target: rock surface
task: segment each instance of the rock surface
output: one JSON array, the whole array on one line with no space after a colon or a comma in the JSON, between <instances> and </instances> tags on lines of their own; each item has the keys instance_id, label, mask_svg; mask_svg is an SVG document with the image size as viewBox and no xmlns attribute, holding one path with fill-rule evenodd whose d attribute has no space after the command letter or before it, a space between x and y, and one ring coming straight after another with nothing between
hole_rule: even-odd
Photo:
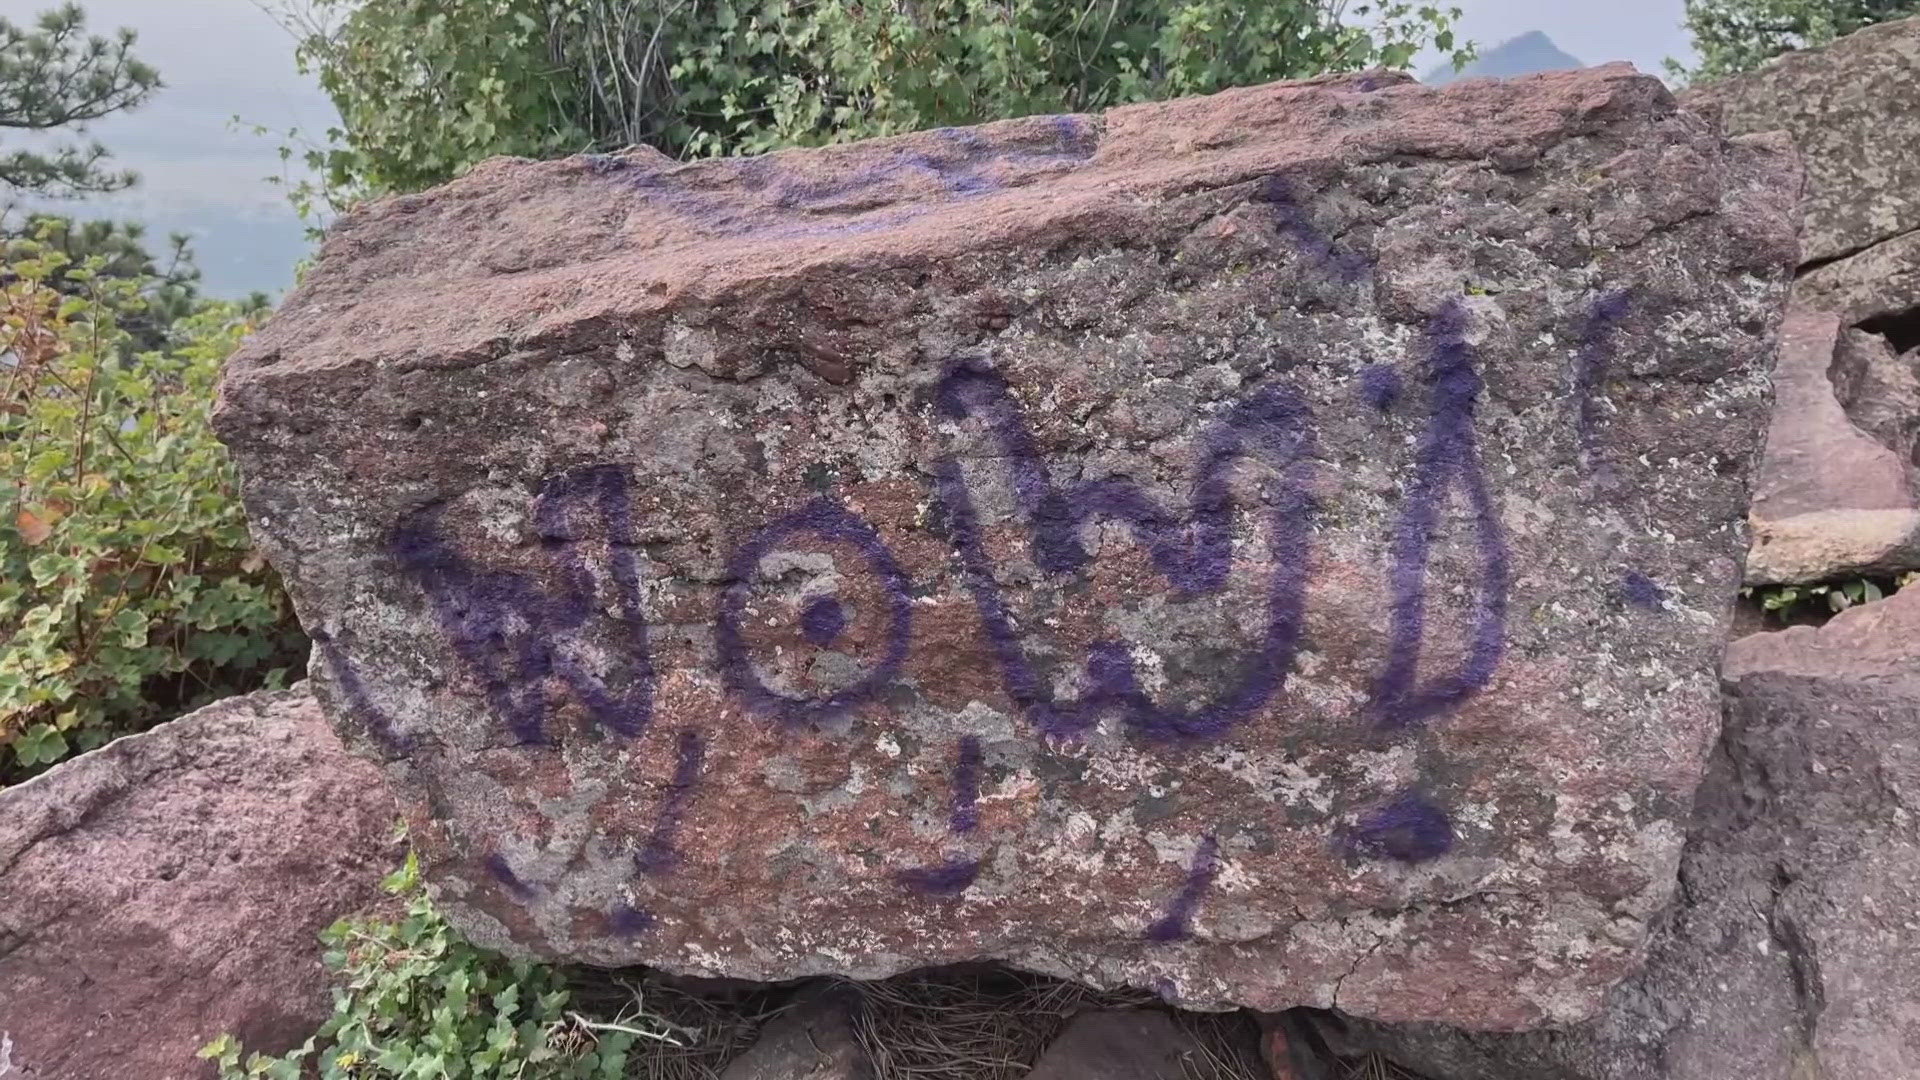
<instances>
[{"instance_id":1,"label":"rock surface","mask_svg":"<svg viewBox=\"0 0 1920 1080\"><path fill-rule=\"evenodd\" d=\"M1347 1036L1361 1046L1380 1049L1437 1080L1805 1080L1920 1076L1920 801L1920 588L1909 588L1879 603L1852 608L1822 627L1753 635L1733 643L1726 659L1727 725L1701 793L1682 871L1681 903L1656 937L1647 971L1619 986L1599 1020L1564 1031L1488 1037L1431 1027L1355 1026Z\"/></svg>"},{"instance_id":2,"label":"rock surface","mask_svg":"<svg viewBox=\"0 0 1920 1080\"><path fill-rule=\"evenodd\" d=\"M377 768L346 753L305 687L226 700L143 734L124 738L0 793L0 1030L12 1041L10 1080L170 1080L213 1075L195 1051L223 1032L235 1033L252 1048L273 1053L301 1043L327 1017L330 1004L317 936L324 927L377 901L379 881L399 857L389 837L397 811Z\"/></svg>"},{"instance_id":3,"label":"rock surface","mask_svg":"<svg viewBox=\"0 0 1920 1080\"><path fill-rule=\"evenodd\" d=\"M1843 331L1839 316L1795 306L1784 321L1775 376L1776 402L1752 506L1753 542L1745 573L1751 583L1820 581L1847 575L1888 572L1920 564L1920 506L1916 500L1910 461L1857 426L1844 409L1829 372L1843 374L1849 398L1862 400L1860 409L1884 420L1882 426L1896 436L1905 424L1898 412L1891 357L1876 358L1873 350L1885 348L1866 335Z\"/></svg>"},{"instance_id":4,"label":"rock surface","mask_svg":"<svg viewBox=\"0 0 1920 1080\"><path fill-rule=\"evenodd\" d=\"M1910 232L1877 243L1851 256L1811 266L1801 275L1794 289L1797 300L1810 306L1840 313L1852 324L1905 316L1920 306L1920 232ZM1920 97L1915 98L1914 107L1920 108Z\"/></svg>"},{"instance_id":5,"label":"rock surface","mask_svg":"<svg viewBox=\"0 0 1920 1080\"><path fill-rule=\"evenodd\" d=\"M1756 71L1703 85L1682 95L1684 103L1720 116L1731 133L1786 130L1803 153L1808 177L1802 273L1795 287L1795 298L1806 306L1837 313L1847 322L1895 334L1909 345L1920 319L1920 157L1909 150L1920 137L1920 17L1873 25L1823 47L1782 56ZM1908 414L1920 423L1920 410Z\"/></svg>"},{"instance_id":6,"label":"rock surface","mask_svg":"<svg viewBox=\"0 0 1920 1080\"><path fill-rule=\"evenodd\" d=\"M1920 140L1920 21L1920 17L1872 25L1821 48L1787 54L1752 72L1702 85L1682 96L1687 107L1715 111L1732 134L1787 130L1803 155L1807 174L1803 260L1810 264L1830 263L1873 247L1920 231L1920 156L1911 151ZM1824 307L1834 307L1832 294L1805 298ZM1853 322L1862 317L1843 307Z\"/></svg>"},{"instance_id":7,"label":"rock surface","mask_svg":"<svg viewBox=\"0 0 1920 1080\"><path fill-rule=\"evenodd\" d=\"M1682 101L1720 117L1732 133L1785 129L1802 151L1808 175L1802 269L1793 291L1798 306L1835 315L1804 331L1792 386L1783 386L1770 444L1789 443L1785 455L1773 453L1756 500L1754 549L1746 574L1753 583L1818 581L1860 574L1886 574L1920 566L1920 486L1913 481L1916 436L1920 434L1920 355L1898 357L1881 333L1905 343L1920 307L1920 158L1907 150L1920 131L1920 18L1874 25L1822 48L1788 54L1756 71L1691 89ZM1838 331L1837 323L1862 327Z\"/></svg>"},{"instance_id":8,"label":"rock surface","mask_svg":"<svg viewBox=\"0 0 1920 1080\"><path fill-rule=\"evenodd\" d=\"M1582 1018L1639 961L1649 921L1672 891L1685 811L1718 723L1716 678L1794 235L1798 177L1782 142L1729 142L1651 79L1615 66L1435 89L1377 73L1263 87L1091 116L1040 117L760 158L677 165L655 155L488 164L447 188L370 205L337 225L314 272L227 370L216 422L241 463L250 518L318 641L316 679L336 725L388 764L449 917L481 943L608 965L647 962L688 974L867 976L986 957L1103 986L1151 986L1179 1004L1338 1005L1355 1013L1509 1028Z\"/></svg>"}]
</instances>

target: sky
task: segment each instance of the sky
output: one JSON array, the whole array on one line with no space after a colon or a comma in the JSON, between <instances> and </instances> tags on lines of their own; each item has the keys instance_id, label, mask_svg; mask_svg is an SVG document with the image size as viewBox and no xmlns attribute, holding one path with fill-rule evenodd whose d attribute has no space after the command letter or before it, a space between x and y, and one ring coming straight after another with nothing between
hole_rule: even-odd
<instances>
[{"instance_id":1,"label":"sky","mask_svg":"<svg viewBox=\"0 0 1920 1080\"><path fill-rule=\"evenodd\" d=\"M278 149L290 140L279 134L261 136L234 126L233 118L280 133L297 130L317 139L336 118L331 105L310 78L297 74L291 37L255 0L83 0L96 32L126 25L139 31L138 55L159 69L166 86L142 109L96 122L89 133L107 145L119 164L142 173L141 186L119 196L57 207L63 212L145 221L156 239L176 230L192 234L208 292L231 297L256 290L277 293L291 283L294 263L309 250L303 229L280 188L266 179L284 172ZM1455 0L1463 11L1460 32L1488 48L1532 30L1542 30L1564 51L1589 64L1624 58L1657 75L1664 57L1690 55L1681 22L1682 0ZM26 22L56 0L0 0L0 17ZM1427 71L1439 58L1430 54L1416 60L1413 71ZM26 144L10 132L0 146Z\"/></svg>"},{"instance_id":2,"label":"sky","mask_svg":"<svg viewBox=\"0 0 1920 1080\"><path fill-rule=\"evenodd\" d=\"M1457 32L1487 49L1532 30L1543 31L1562 50L1589 65L1627 59L1643 72L1664 76L1663 62L1669 55L1690 64L1694 55L1682 24L1684 0L1455 0L1451 5L1463 10ZM1414 62L1413 71L1426 72L1439 58L1431 53Z\"/></svg>"},{"instance_id":3,"label":"sky","mask_svg":"<svg viewBox=\"0 0 1920 1080\"><path fill-rule=\"evenodd\" d=\"M140 33L134 54L158 69L165 84L143 107L94 122L88 134L107 146L119 167L138 170L143 182L128 192L79 204L66 201L47 207L61 212L144 222L159 248L170 231L191 233L207 291L234 297L256 290L276 294L291 283L294 264L310 247L282 188L266 181L284 170L277 153L284 137L257 135L232 124L233 117L280 132L298 129L319 135L337 119L331 104L313 81L296 73L291 36L250 0L83 0L90 30L103 34L125 25ZM53 5L53 0L0 0L0 16L20 24ZM30 144L9 131L0 147Z\"/></svg>"}]
</instances>

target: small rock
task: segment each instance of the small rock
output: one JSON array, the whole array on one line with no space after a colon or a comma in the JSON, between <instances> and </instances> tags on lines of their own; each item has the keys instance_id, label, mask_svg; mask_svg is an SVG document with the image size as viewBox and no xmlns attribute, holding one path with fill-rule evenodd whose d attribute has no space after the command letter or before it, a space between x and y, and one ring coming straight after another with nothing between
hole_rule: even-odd
<instances>
[{"instance_id":1,"label":"small rock","mask_svg":"<svg viewBox=\"0 0 1920 1080\"><path fill-rule=\"evenodd\" d=\"M858 994L843 988L810 994L765 1026L756 1041L721 1074L721 1080L866 1080L873 1075L872 1063L854 1035L853 1012L858 1006Z\"/></svg>"},{"instance_id":2,"label":"small rock","mask_svg":"<svg viewBox=\"0 0 1920 1080\"><path fill-rule=\"evenodd\" d=\"M212 1066L194 1057L199 1047L227 1032L262 1052L280 1052L305 1040L328 1015L329 997L317 934L333 921L377 902L379 882L399 857L389 836L397 811L377 768L346 754L304 686L234 698L74 759L0 794L0 1033L0 1057L11 1041L9 1080L161 1080L212 1075Z\"/></svg>"},{"instance_id":3,"label":"small rock","mask_svg":"<svg viewBox=\"0 0 1920 1080\"><path fill-rule=\"evenodd\" d=\"M1164 1013L1147 1010L1114 1010L1084 1013L1076 1017L1044 1053L1027 1076L1027 1080L1184 1080L1189 1074L1183 1062L1199 1062L1202 1051L1198 1042Z\"/></svg>"}]
</instances>

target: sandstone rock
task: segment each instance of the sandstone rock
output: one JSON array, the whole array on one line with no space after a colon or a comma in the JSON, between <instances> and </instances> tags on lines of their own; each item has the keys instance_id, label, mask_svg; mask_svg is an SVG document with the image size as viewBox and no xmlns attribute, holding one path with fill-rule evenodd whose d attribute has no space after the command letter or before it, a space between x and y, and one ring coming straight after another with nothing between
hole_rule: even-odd
<instances>
[{"instance_id":1,"label":"sandstone rock","mask_svg":"<svg viewBox=\"0 0 1920 1080\"><path fill-rule=\"evenodd\" d=\"M1753 522L1753 552L1747 564L1747 582L1758 584L1813 582L1863 575L1885 575L1920 565L1920 513L1909 508L1876 510L1843 509L1809 512L1778 520Z\"/></svg>"},{"instance_id":2,"label":"sandstone rock","mask_svg":"<svg viewBox=\"0 0 1920 1080\"><path fill-rule=\"evenodd\" d=\"M377 768L346 754L305 687L226 700L140 735L121 739L0 794L0 1028L12 1041L11 1076L44 1080L164 1080L213 1075L194 1052L224 1031L235 1033L256 1049L275 1052L301 1043L327 1017L330 1003L317 934L333 920L369 906L398 855L389 839L396 811Z\"/></svg>"},{"instance_id":3,"label":"sandstone rock","mask_svg":"<svg viewBox=\"0 0 1920 1080\"><path fill-rule=\"evenodd\" d=\"M1838 361L1841 326L1837 315L1794 307L1782 325L1779 358L1774 371L1775 404L1752 506L1754 518L1765 520L1830 509L1906 509L1915 505L1904 461L1894 451L1858 428L1844 410L1828 372Z\"/></svg>"},{"instance_id":4,"label":"sandstone rock","mask_svg":"<svg viewBox=\"0 0 1920 1080\"><path fill-rule=\"evenodd\" d=\"M249 513L319 646L315 675L336 725L388 765L449 918L483 944L590 962L747 977L882 974L983 958L1105 986L1151 986L1177 1004L1333 1005L1366 1014L1510 1027L1583 1017L1639 961L1648 921L1671 893L1685 809L1718 723L1716 680L1781 298L1793 263L1797 180L1783 142L1728 142L1651 79L1616 66L1430 89L1390 75L1344 76L1083 116L1039 117L760 158L677 165L652 157L493 162L439 191L379 202L342 220L303 286L228 368L216 423L241 463Z\"/></svg>"},{"instance_id":5,"label":"sandstone rock","mask_svg":"<svg viewBox=\"0 0 1920 1080\"><path fill-rule=\"evenodd\" d=\"M1700 793L1681 875L1681 901L1656 938L1647 970L1616 989L1600 1019L1566 1030L1491 1037L1427 1026L1354 1025L1348 1041L1388 1052L1439 1080L1809 1080L1920 1075L1920 864L1920 823L1912 797L1920 788L1920 589L1907 589L1881 602L1850 609L1823 627L1753 635L1733 643L1726 658L1727 720L1724 738Z\"/></svg>"},{"instance_id":6,"label":"sandstone rock","mask_svg":"<svg viewBox=\"0 0 1920 1080\"><path fill-rule=\"evenodd\" d=\"M1920 138L1920 17L1873 25L1821 48L1786 54L1755 71L1705 84L1682 96L1687 107L1716 111L1731 134L1787 130L1802 153L1808 177L1802 257L1810 264L1827 263L1920 230L1920 156L1911 151ZM1807 297L1827 307L1832 296ZM1917 294L1905 306L1920 304Z\"/></svg>"},{"instance_id":7,"label":"sandstone rock","mask_svg":"<svg viewBox=\"0 0 1920 1080\"><path fill-rule=\"evenodd\" d=\"M1187 1080L1205 1061L1200 1044L1165 1013L1147 1010L1110 1010L1077 1015L1035 1064L1025 1080Z\"/></svg>"},{"instance_id":8,"label":"sandstone rock","mask_svg":"<svg viewBox=\"0 0 1920 1080\"><path fill-rule=\"evenodd\" d=\"M1753 544L1745 575L1753 583L1817 581L1849 574L1903 569L1920 555L1920 519L1908 460L1857 427L1843 409L1829 376L1830 369L1846 372L1851 396L1885 387L1861 387L1871 376L1865 345L1852 340L1844 347L1839 316L1795 306L1782 325L1779 360L1775 372L1776 402L1752 507ZM1893 403L1881 401L1869 407L1874 410Z\"/></svg>"}]
</instances>

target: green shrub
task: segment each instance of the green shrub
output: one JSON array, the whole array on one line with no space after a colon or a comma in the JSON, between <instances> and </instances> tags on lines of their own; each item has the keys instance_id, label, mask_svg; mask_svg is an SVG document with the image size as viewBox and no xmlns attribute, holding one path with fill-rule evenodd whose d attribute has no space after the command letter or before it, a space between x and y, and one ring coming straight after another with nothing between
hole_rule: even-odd
<instances>
[{"instance_id":1,"label":"green shrub","mask_svg":"<svg viewBox=\"0 0 1920 1080\"><path fill-rule=\"evenodd\" d=\"M250 1054L230 1035L220 1037L200 1051L220 1067L222 1080L300 1080L307 1065L325 1080L588 1080L621 1078L636 1038L671 1039L662 1026L644 1016L627 1023L595 1023L568 1009L570 993L559 969L509 959L467 944L445 923L421 885L417 860L411 854L403 867L385 881L389 892L408 899L401 921L342 920L324 932L325 960L338 982L333 1013L313 1038L280 1058Z\"/></svg>"},{"instance_id":2,"label":"green shrub","mask_svg":"<svg viewBox=\"0 0 1920 1080\"><path fill-rule=\"evenodd\" d=\"M678 117L659 134L665 150L689 154L759 153L788 145L813 145L1026 115L1096 111L1121 104L1211 93L1225 88L1372 66L1404 68L1427 42L1452 53L1454 9L1400 2L1347 4L1317 0L938 0L909 4L876 4L850 0L762 0L758 3L718 4L702 15L697 31L675 35L669 73ZM605 99L611 72L576 77L591 98Z\"/></svg>"},{"instance_id":3,"label":"green shrub","mask_svg":"<svg viewBox=\"0 0 1920 1080\"><path fill-rule=\"evenodd\" d=\"M304 210L341 207L359 197L419 189L451 178L492 154L544 156L645 144L680 157L749 153L1042 113L1084 111L1333 71L1404 67L1428 44L1462 64L1473 51L1454 37L1458 8L1401 0L933 0L883 4L845 0L279 0L279 9L298 40L298 59L332 97L343 122L305 156L321 182L295 185L294 202Z\"/></svg>"},{"instance_id":4,"label":"green shrub","mask_svg":"<svg viewBox=\"0 0 1920 1080\"><path fill-rule=\"evenodd\" d=\"M143 277L103 275L103 256L72 266L53 246L14 239L0 277L0 593L0 785L74 754L219 697L283 682L290 666L302 662L305 646L276 578L251 546L230 463L207 422L219 367L251 324L235 305L205 300L161 329L163 348L137 352L125 326L147 310Z\"/></svg>"},{"instance_id":5,"label":"green shrub","mask_svg":"<svg viewBox=\"0 0 1920 1080\"><path fill-rule=\"evenodd\" d=\"M1752 586L1741 589L1741 595L1758 603L1763 613L1784 622L1799 618L1837 613L1859 604L1879 601L1890 593L1920 584L1920 570L1891 577L1872 578L1862 577L1807 584Z\"/></svg>"}]
</instances>

